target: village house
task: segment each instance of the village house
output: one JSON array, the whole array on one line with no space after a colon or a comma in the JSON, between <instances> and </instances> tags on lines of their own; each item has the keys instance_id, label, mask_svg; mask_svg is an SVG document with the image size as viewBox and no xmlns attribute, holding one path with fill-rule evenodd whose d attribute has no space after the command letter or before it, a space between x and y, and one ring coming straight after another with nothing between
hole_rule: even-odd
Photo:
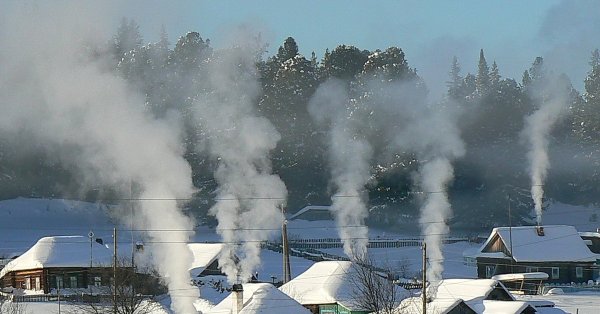
<instances>
[{"instance_id":1,"label":"village house","mask_svg":"<svg viewBox=\"0 0 600 314\"><path fill-rule=\"evenodd\" d=\"M596 232L579 232L579 234L586 244L590 250L594 253L600 254L600 230Z\"/></svg>"},{"instance_id":2,"label":"village house","mask_svg":"<svg viewBox=\"0 0 600 314\"><path fill-rule=\"evenodd\" d=\"M241 285L237 285L243 287L240 289L236 289L228 296L214 307L205 313L212 314L227 314L274 313L299 314L310 314L310 311L304 307L299 303L284 293L279 290L273 285L269 283L249 283Z\"/></svg>"},{"instance_id":3,"label":"village house","mask_svg":"<svg viewBox=\"0 0 600 314\"><path fill-rule=\"evenodd\" d=\"M352 263L347 261L323 261L314 264L302 274L280 287L281 290L315 314L326 313L364 314L369 312L360 306L356 301L357 295L354 287L356 283L355 271L352 267ZM399 292L404 289L398 287Z\"/></svg>"},{"instance_id":4,"label":"village house","mask_svg":"<svg viewBox=\"0 0 600 314\"><path fill-rule=\"evenodd\" d=\"M109 285L112 272L113 249L87 237L79 236L53 236L42 238L26 252L8 263L0 272L0 287L4 290L12 288L28 290L40 293L48 293L54 289L69 289L86 288L90 286L104 286ZM124 254L131 255L131 246L125 246L120 250Z\"/></svg>"},{"instance_id":5,"label":"village house","mask_svg":"<svg viewBox=\"0 0 600 314\"><path fill-rule=\"evenodd\" d=\"M192 278L196 278L201 277L214 275L219 276L225 276L219 268L218 259L219 255L224 248L224 244L220 243L189 243L188 247L192 253L193 259L190 269L190 274Z\"/></svg>"},{"instance_id":6,"label":"village house","mask_svg":"<svg viewBox=\"0 0 600 314\"><path fill-rule=\"evenodd\" d=\"M333 220L333 216L331 212L331 206L308 205L303 208L299 210L288 218L290 220L306 220L310 221L323 220Z\"/></svg>"},{"instance_id":7,"label":"village house","mask_svg":"<svg viewBox=\"0 0 600 314\"><path fill-rule=\"evenodd\" d=\"M527 302L516 300L508 290L499 281L488 279L446 279L439 282L434 293L430 287L427 292L433 294L428 299L426 305L427 313L454 314L485 314L489 313L518 314L528 314L539 313L544 311ZM403 300L398 308L398 313L405 314L422 313L422 301L421 297L414 297ZM553 313L564 313L563 311L553 308L551 302L548 308L552 307Z\"/></svg>"},{"instance_id":8,"label":"village house","mask_svg":"<svg viewBox=\"0 0 600 314\"><path fill-rule=\"evenodd\" d=\"M479 278L490 278L498 274L544 272L548 275L548 283L582 283L592 280L597 280L600 276L600 255L591 251L575 228L571 226L561 225L550 225L539 227L535 226L505 227L494 228L489 236L476 255L477 271Z\"/></svg>"}]
</instances>

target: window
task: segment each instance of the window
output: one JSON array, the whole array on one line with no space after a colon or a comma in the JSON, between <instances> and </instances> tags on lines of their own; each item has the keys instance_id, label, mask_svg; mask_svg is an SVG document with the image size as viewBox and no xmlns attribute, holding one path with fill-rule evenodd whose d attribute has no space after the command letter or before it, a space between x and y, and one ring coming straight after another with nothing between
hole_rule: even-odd
<instances>
[{"instance_id":1,"label":"window","mask_svg":"<svg viewBox=\"0 0 600 314\"><path fill-rule=\"evenodd\" d=\"M583 278L583 267L576 267L576 277L579 278Z\"/></svg>"},{"instance_id":2,"label":"window","mask_svg":"<svg viewBox=\"0 0 600 314\"><path fill-rule=\"evenodd\" d=\"M559 279L560 277L560 271L559 267L552 267L552 271L551 276L552 274L551 278L554 279Z\"/></svg>"},{"instance_id":3,"label":"window","mask_svg":"<svg viewBox=\"0 0 600 314\"><path fill-rule=\"evenodd\" d=\"M490 278L495 275L496 270L496 266L488 265L486 267L486 278Z\"/></svg>"},{"instance_id":4,"label":"window","mask_svg":"<svg viewBox=\"0 0 600 314\"><path fill-rule=\"evenodd\" d=\"M25 277L25 281L24 283L25 287L23 287L27 290L30 290L31 288L31 280L28 276L26 279Z\"/></svg>"},{"instance_id":5,"label":"window","mask_svg":"<svg viewBox=\"0 0 600 314\"><path fill-rule=\"evenodd\" d=\"M96 276L95 278L94 276L94 286L99 287L101 286L101 278L100 276Z\"/></svg>"},{"instance_id":6,"label":"window","mask_svg":"<svg viewBox=\"0 0 600 314\"><path fill-rule=\"evenodd\" d=\"M537 272L538 270L538 268L536 267L530 266L526 266L525 271L526 272Z\"/></svg>"},{"instance_id":7,"label":"window","mask_svg":"<svg viewBox=\"0 0 600 314\"><path fill-rule=\"evenodd\" d=\"M41 282L40 277L35 277L34 280L34 284L35 290L41 290Z\"/></svg>"},{"instance_id":8,"label":"window","mask_svg":"<svg viewBox=\"0 0 600 314\"><path fill-rule=\"evenodd\" d=\"M64 287L63 277L61 276L56 276L56 287L59 289L65 288Z\"/></svg>"},{"instance_id":9,"label":"window","mask_svg":"<svg viewBox=\"0 0 600 314\"><path fill-rule=\"evenodd\" d=\"M77 277L75 276L71 276L69 277L70 281L70 288L75 288L79 287L77 285Z\"/></svg>"}]
</instances>

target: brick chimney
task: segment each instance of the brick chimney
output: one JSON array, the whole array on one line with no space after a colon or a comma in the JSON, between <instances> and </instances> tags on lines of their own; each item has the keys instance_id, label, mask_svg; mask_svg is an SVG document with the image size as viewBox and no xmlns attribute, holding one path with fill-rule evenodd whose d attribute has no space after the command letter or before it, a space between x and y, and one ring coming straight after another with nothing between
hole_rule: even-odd
<instances>
[{"instance_id":1,"label":"brick chimney","mask_svg":"<svg viewBox=\"0 0 600 314\"><path fill-rule=\"evenodd\" d=\"M546 235L544 233L544 227L540 226L538 226L537 225L536 230L538 236L542 236Z\"/></svg>"},{"instance_id":2,"label":"brick chimney","mask_svg":"<svg viewBox=\"0 0 600 314\"><path fill-rule=\"evenodd\" d=\"M234 313L238 314L242 311L244 303L243 300L243 285L241 284L234 284L232 287L232 291L234 294L235 309Z\"/></svg>"}]
</instances>

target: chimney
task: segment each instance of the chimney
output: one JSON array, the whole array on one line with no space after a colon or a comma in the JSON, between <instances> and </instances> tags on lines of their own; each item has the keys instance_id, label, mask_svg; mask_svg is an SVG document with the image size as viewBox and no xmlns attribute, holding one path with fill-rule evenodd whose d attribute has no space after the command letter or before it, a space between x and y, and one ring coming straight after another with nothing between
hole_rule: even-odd
<instances>
[{"instance_id":1,"label":"chimney","mask_svg":"<svg viewBox=\"0 0 600 314\"><path fill-rule=\"evenodd\" d=\"M544 227L540 226L537 226L536 229L538 236L544 236Z\"/></svg>"},{"instance_id":2,"label":"chimney","mask_svg":"<svg viewBox=\"0 0 600 314\"><path fill-rule=\"evenodd\" d=\"M232 290L234 294L235 309L234 313L238 314L242 311L244 303L243 300L243 285L241 284L235 284L232 286Z\"/></svg>"}]
</instances>

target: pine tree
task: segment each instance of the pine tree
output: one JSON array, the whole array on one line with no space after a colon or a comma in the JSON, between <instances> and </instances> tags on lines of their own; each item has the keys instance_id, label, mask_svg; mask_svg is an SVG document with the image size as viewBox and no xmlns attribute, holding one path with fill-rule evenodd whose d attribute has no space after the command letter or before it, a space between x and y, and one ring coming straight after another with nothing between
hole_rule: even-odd
<instances>
[{"instance_id":1,"label":"pine tree","mask_svg":"<svg viewBox=\"0 0 600 314\"><path fill-rule=\"evenodd\" d=\"M362 71L365 63L368 59L368 51L360 51L357 47L344 45L340 45L334 49L330 54L327 50L323 63L323 69L325 77L335 77L349 80L353 78Z\"/></svg>"},{"instance_id":2,"label":"pine tree","mask_svg":"<svg viewBox=\"0 0 600 314\"><path fill-rule=\"evenodd\" d=\"M529 68L529 73L531 80L531 82L539 82L545 79L546 77L543 58L541 57L536 57L530 69Z\"/></svg>"},{"instance_id":3,"label":"pine tree","mask_svg":"<svg viewBox=\"0 0 600 314\"><path fill-rule=\"evenodd\" d=\"M490 87L490 75L488 66L485 58L483 49L481 49L480 54L478 68L478 72L476 78L476 92L480 95L484 95Z\"/></svg>"},{"instance_id":4,"label":"pine tree","mask_svg":"<svg viewBox=\"0 0 600 314\"><path fill-rule=\"evenodd\" d=\"M524 86L525 87L530 85L532 81L531 77L528 70L525 70L522 76L522 86Z\"/></svg>"},{"instance_id":5,"label":"pine tree","mask_svg":"<svg viewBox=\"0 0 600 314\"><path fill-rule=\"evenodd\" d=\"M500 82L501 76L500 76L498 67L496 63L496 61L494 61L491 68L490 73L490 82L491 86L495 86L496 85Z\"/></svg>"},{"instance_id":6,"label":"pine tree","mask_svg":"<svg viewBox=\"0 0 600 314\"><path fill-rule=\"evenodd\" d=\"M445 83L448 89L447 94L452 98L460 98L460 90L462 83L463 79L460 74L461 69L460 65L456 56L454 56L452 62L451 68L449 74L450 79Z\"/></svg>"},{"instance_id":7,"label":"pine tree","mask_svg":"<svg viewBox=\"0 0 600 314\"><path fill-rule=\"evenodd\" d=\"M591 59L589 63L592 69L589 71L584 83L586 93L585 94L585 98L586 102L591 103L595 103L600 101L600 53L598 49L595 49L592 53ZM600 106L600 104L595 104Z\"/></svg>"},{"instance_id":8,"label":"pine tree","mask_svg":"<svg viewBox=\"0 0 600 314\"><path fill-rule=\"evenodd\" d=\"M298 46L294 38L290 37L288 37L284 42L282 46L278 48L277 58L280 63L282 63L288 60L294 58L297 54L298 56Z\"/></svg>"},{"instance_id":9,"label":"pine tree","mask_svg":"<svg viewBox=\"0 0 600 314\"><path fill-rule=\"evenodd\" d=\"M117 30L117 33L113 39L113 52L115 57L118 62L123 58L124 54L136 49L138 49L142 46L143 40L139 28L139 26L133 19L129 20L127 18L123 18Z\"/></svg>"}]
</instances>

